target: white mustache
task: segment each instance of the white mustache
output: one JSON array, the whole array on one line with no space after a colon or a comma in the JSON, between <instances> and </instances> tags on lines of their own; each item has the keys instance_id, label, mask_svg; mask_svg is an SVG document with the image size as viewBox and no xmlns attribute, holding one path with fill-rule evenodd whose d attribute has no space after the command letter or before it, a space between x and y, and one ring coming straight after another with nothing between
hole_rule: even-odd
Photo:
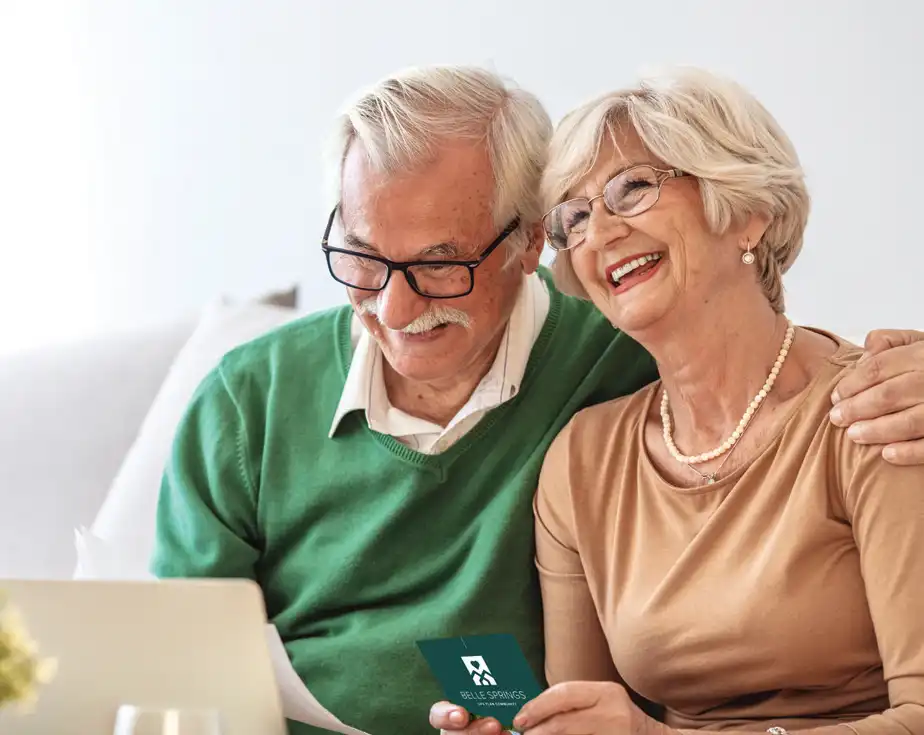
<instances>
[{"instance_id":1,"label":"white mustache","mask_svg":"<svg viewBox=\"0 0 924 735\"><path fill-rule=\"evenodd\" d=\"M417 334L426 332L445 324L455 324L469 329L471 325L471 320L465 312L451 307L440 305L432 305L429 309L399 331L406 334ZM359 311L364 314L369 314L378 318L378 305L377 298L373 297L359 303Z\"/></svg>"}]
</instances>

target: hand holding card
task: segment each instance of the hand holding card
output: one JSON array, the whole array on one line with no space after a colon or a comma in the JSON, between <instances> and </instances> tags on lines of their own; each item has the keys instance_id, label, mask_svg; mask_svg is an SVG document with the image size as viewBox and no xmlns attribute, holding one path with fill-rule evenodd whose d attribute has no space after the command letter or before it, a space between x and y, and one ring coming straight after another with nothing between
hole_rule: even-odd
<instances>
[{"instance_id":1,"label":"hand holding card","mask_svg":"<svg viewBox=\"0 0 924 735\"><path fill-rule=\"evenodd\" d=\"M448 700L464 708L474 716L495 718L506 728L511 728L513 719L526 702L538 696L542 690L515 638L507 634L492 635L418 641L418 646L441 685Z\"/></svg>"}]
</instances>

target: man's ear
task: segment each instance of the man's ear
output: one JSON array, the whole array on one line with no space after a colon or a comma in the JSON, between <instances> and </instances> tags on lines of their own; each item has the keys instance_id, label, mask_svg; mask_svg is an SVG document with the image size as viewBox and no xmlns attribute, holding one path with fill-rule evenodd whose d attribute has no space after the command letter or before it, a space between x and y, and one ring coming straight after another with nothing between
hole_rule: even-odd
<instances>
[{"instance_id":1,"label":"man's ear","mask_svg":"<svg viewBox=\"0 0 924 735\"><path fill-rule=\"evenodd\" d=\"M525 228L525 232L528 238L528 242L526 248L521 256L521 264L524 272L528 275L532 274L538 269L545 242L545 232L540 222Z\"/></svg>"}]
</instances>

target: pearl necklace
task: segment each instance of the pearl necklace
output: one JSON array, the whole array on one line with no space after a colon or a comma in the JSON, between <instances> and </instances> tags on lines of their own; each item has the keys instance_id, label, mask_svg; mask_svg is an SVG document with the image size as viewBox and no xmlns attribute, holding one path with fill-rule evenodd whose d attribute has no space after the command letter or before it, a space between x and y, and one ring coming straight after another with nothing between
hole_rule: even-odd
<instances>
[{"instance_id":1,"label":"pearl necklace","mask_svg":"<svg viewBox=\"0 0 924 735\"><path fill-rule=\"evenodd\" d=\"M794 337L794 327L789 321L782 346L766 381L761 389L750 403L737 427L727 439L717 448L697 455L688 456L681 453L675 445L672 435L672 424L669 409L669 400L666 388L663 394L660 410L662 420L663 436L667 448L672 457L680 463L688 465L699 464L710 461L730 451L738 442L761 404L770 392L786 359ZM709 482L714 481L714 476L705 476Z\"/></svg>"}]
</instances>

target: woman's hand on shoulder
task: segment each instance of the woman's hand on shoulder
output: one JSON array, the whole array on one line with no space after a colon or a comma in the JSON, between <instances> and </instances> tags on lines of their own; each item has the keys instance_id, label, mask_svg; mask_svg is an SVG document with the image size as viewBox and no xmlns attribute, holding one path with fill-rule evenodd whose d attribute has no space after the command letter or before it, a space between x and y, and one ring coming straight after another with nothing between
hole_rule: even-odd
<instances>
[{"instance_id":1,"label":"woman's hand on shoulder","mask_svg":"<svg viewBox=\"0 0 924 735\"><path fill-rule=\"evenodd\" d=\"M676 731L649 717L633 703L626 689L615 682L567 682L553 686L525 705L514 719L514 726L518 731L534 735L610 735L614 733L625 733L635 735L675 735Z\"/></svg>"},{"instance_id":2,"label":"woman's hand on shoulder","mask_svg":"<svg viewBox=\"0 0 924 735\"><path fill-rule=\"evenodd\" d=\"M883 458L892 463L906 465L924 465L924 332L912 330L876 330L867 335L864 355L854 370L847 373L837 386L832 397L831 419L837 426L848 427L848 436L859 444L883 446Z\"/></svg>"}]
</instances>

